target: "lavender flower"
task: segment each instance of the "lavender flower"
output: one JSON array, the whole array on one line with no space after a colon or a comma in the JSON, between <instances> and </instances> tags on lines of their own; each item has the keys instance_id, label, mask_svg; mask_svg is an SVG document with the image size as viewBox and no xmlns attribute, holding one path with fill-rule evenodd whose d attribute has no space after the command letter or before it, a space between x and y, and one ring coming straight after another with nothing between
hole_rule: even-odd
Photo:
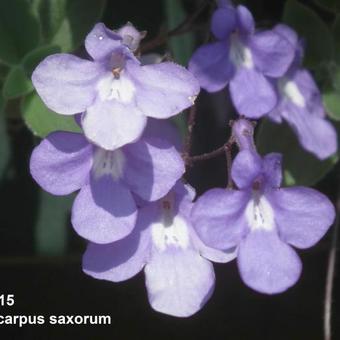
<instances>
[{"instance_id":1,"label":"lavender flower","mask_svg":"<svg viewBox=\"0 0 340 340\"><path fill-rule=\"evenodd\" d=\"M281 123L284 118L296 133L301 144L304 148L322 160L334 154L337 149L337 133L331 123L326 120L326 116L320 92L310 72L301 67L303 50L301 45L295 32L287 26L283 25L277 25L274 30L289 40L296 51L295 59L292 65L286 73L280 78L275 80L275 86L279 100L278 105L270 112L269 116L274 122Z\"/></svg>"},{"instance_id":2,"label":"lavender flower","mask_svg":"<svg viewBox=\"0 0 340 340\"><path fill-rule=\"evenodd\" d=\"M137 217L137 208L133 194L146 201L154 201L165 195L182 175L184 171L184 166L180 155L172 144L163 139L156 138L156 124L158 128L158 137L161 131L164 131L166 137L172 133L168 128L163 129L165 122L153 122L138 142L123 147L110 152L89 143L82 134L66 132L53 132L37 146L32 154L30 165L31 173L33 177L43 189L55 195L66 195L81 189L75 200L72 211L72 225L80 236L97 243L109 243L122 238L129 234L135 226Z\"/></svg>"},{"instance_id":3,"label":"lavender flower","mask_svg":"<svg viewBox=\"0 0 340 340\"><path fill-rule=\"evenodd\" d=\"M291 246L302 249L311 247L320 240L334 221L335 213L333 206L326 196L312 189L301 187L280 188L281 178L281 154L272 153L260 158L250 142L252 127L243 121L232 131L240 137L238 141L241 150L233 162L231 176L239 190L212 189L199 198L192 211L192 220L196 231L206 245L219 249L226 249L237 247L237 262L242 279L250 287L260 292L270 294L280 293L295 284L301 273L302 265L298 256Z\"/></svg>"},{"instance_id":4,"label":"lavender flower","mask_svg":"<svg viewBox=\"0 0 340 340\"><path fill-rule=\"evenodd\" d=\"M273 109L277 102L277 96L269 78L278 78L284 74L293 60L294 50L287 40L275 31L271 30L256 32L253 17L246 7L242 6L233 7L228 1L220 1L218 9L213 14L211 26L211 30L218 41L201 46L195 53L189 63L189 69L198 79L202 88L210 92L215 92L221 90L230 82L230 92L233 103L240 114L253 118L258 118Z\"/></svg>"},{"instance_id":5,"label":"lavender flower","mask_svg":"<svg viewBox=\"0 0 340 340\"><path fill-rule=\"evenodd\" d=\"M136 228L130 235L119 241L110 244L100 245L90 242L83 258L83 271L95 278L118 282L126 280L134 276L144 268L146 279L146 285L151 306L157 311L179 317L187 317L200 310L212 294L215 279L213 266L207 259L218 262L228 262L235 257L234 251L223 252L209 248L200 241L192 227L189 216L192 206L192 201L194 194L191 188L185 187L179 182L170 193L158 201L150 203L139 210Z\"/></svg>"},{"instance_id":6,"label":"lavender flower","mask_svg":"<svg viewBox=\"0 0 340 340\"><path fill-rule=\"evenodd\" d=\"M141 135L146 125L147 117L164 119L172 116L192 105L199 92L199 86L195 78L184 68L171 62L141 66L139 62L129 48L136 49L136 32L128 32L126 27L119 34L109 30L99 22L88 35L85 41L86 50L93 60L85 60L70 54L56 54L48 57L40 63L33 73L32 78L33 83L38 93L47 106L53 111L66 115L73 115L83 111L82 124L86 137L94 143L104 149L113 150L137 140ZM129 34L133 39L128 39Z\"/></svg>"}]
</instances>

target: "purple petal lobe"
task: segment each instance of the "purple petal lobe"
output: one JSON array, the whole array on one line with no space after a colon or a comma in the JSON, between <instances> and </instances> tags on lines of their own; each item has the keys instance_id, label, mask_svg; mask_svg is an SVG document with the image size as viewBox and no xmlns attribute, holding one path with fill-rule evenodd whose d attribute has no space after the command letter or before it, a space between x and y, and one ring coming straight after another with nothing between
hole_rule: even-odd
<instances>
[{"instance_id":1,"label":"purple petal lobe","mask_svg":"<svg viewBox=\"0 0 340 340\"><path fill-rule=\"evenodd\" d=\"M132 104L126 104L113 100L103 101L97 100L95 104L88 108L82 120L82 127L87 138L97 145L107 150L114 150L128 143L133 142L139 138L143 132L146 122L146 117Z\"/></svg>"},{"instance_id":2,"label":"purple petal lobe","mask_svg":"<svg viewBox=\"0 0 340 340\"><path fill-rule=\"evenodd\" d=\"M72 223L74 228L79 235L93 242L101 244L110 243L116 241L125 237L132 231L136 224L137 212L135 203L130 191L117 181L113 181L110 176L104 176L98 179L91 179L91 183L82 188L75 200L72 211Z\"/></svg>"},{"instance_id":3,"label":"purple petal lobe","mask_svg":"<svg viewBox=\"0 0 340 340\"><path fill-rule=\"evenodd\" d=\"M294 59L295 49L293 45L285 38L279 34L269 30L267 31L259 32L250 38L249 42L254 62L258 70L262 72L265 75L272 77L280 77L286 72Z\"/></svg>"},{"instance_id":4,"label":"purple petal lobe","mask_svg":"<svg viewBox=\"0 0 340 340\"><path fill-rule=\"evenodd\" d=\"M70 115L82 112L93 103L96 95L95 90L95 85L98 77L103 71L101 66L91 61L81 59L75 56L68 54L55 54L46 58L37 66L32 75L32 82L38 93L48 108L60 114Z\"/></svg>"},{"instance_id":5,"label":"purple petal lobe","mask_svg":"<svg viewBox=\"0 0 340 340\"><path fill-rule=\"evenodd\" d=\"M209 298L213 290L215 278L213 267L211 263L203 258L196 252L192 250L185 250L169 249L166 251L154 254L151 260L145 267L146 283L150 304L157 311L167 314L179 317L188 317L200 310Z\"/></svg>"},{"instance_id":6,"label":"purple petal lobe","mask_svg":"<svg viewBox=\"0 0 340 340\"><path fill-rule=\"evenodd\" d=\"M207 192L198 199L194 205L192 212L192 223L199 237L207 246L223 250L232 248L237 246L246 231L247 225L244 215L244 210L249 198L249 194L245 192L233 190L213 189Z\"/></svg>"},{"instance_id":7,"label":"purple petal lobe","mask_svg":"<svg viewBox=\"0 0 340 340\"><path fill-rule=\"evenodd\" d=\"M226 40L229 36L235 29L236 23L236 12L234 8L230 6L226 7L220 8L213 13L211 25L211 30L217 39L222 40Z\"/></svg>"},{"instance_id":8,"label":"purple petal lobe","mask_svg":"<svg viewBox=\"0 0 340 340\"><path fill-rule=\"evenodd\" d=\"M301 262L295 251L289 246L280 240L276 232L260 231L249 232L247 237L241 242L237 259L241 277L245 284L251 288L261 293L272 294L280 293L286 290L296 283L300 276L302 268Z\"/></svg>"},{"instance_id":9,"label":"purple petal lobe","mask_svg":"<svg viewBox=\"0 0 340 340\"><path fill-rule=\"evenodd\" d=\"M302 108L292 104L287 107L291 110L284 111L283 116L296 133L301 144L306 150L312 153L321 160L325 159L336 153L337 149L337 134L335 129L332 124L325 119L312 114L306 108Z\"/></svg>"},{"instance_id":10,"label":"purple petal lobe","mask_svg":"<svg viewBox=\"0 0 340 340\"><path fill-rule=\"evenodd\" d=\"M116 282L124 281L134 276L141 271L147 261L149 254L149 236L146 230L136 227L132 233L126 237L113 243L107 244L101 244L90 243L83 257L83 261L82 265L85 273L97 279L101 279Z\"/></svg>"},{"instance_id":11,"label":"purple petal lobe","mask_svg":"<svg viewBox=\"0 0 340 340\"><path fill-rule=\"evenodd\" d=\"M237 73L230 83L230 90L232 101L240 115L244 115L250 118L258 118L272 110L278 101L273 87L267 79L260 73L253 69L245 68L243 67L238 69Z\"/></svg>"},{"instance_id":12,"label":"purple petal lobe","mask_svg":"<svg viewBox=\"0 0 340 340\"><path fill-rule=\"evenodd\" d=\"M308 248L314 245L322 238L334 221L335 215L334 207L327 197L313 189L302 187L280 189L274 193L272 202L275 213L275 219L277 224L281 239L290 244L298 248Z\"/></svg>"},{"instance_id":13,"label":"purple petal lobe","mask_svg":"<svg viewBox=\"0 0 340 340\"><path fill-rule=\"evenodd\" d=\"M276 188L280 187L282 180L282 155L278 153L271 153L264 156L263 159L262 163L263 171L266 177L267 182L268 182L271 187Z\"/></svg>"},{"instance_id":14,"label":"purple petal lobe","mask_svg":"<svg viewBox=\"0 0 340 340\"><path fill-rule=\"evenodd\" d=\"M165 140L171 144L175 146L175 147L178 152L182 152L183 146L183 142L181 138L180 134L178 130L172 122L168 120L163 120L151 118L148 118L147 124L143 134L142 138L161 138Z\"/></svg>"},{"instance_id":15,"label":"purple petal lobe","mask_svg":"<svg viewBox=\"0 0 340 340\"><path fill-rule=\"evenodd\" d=\"M92 147L81 134L66 132L54 132L42 141L33 151L30 162L30 170L33 177L44 190L55 195L67 195L79 189L87 181L92 164Z\"/></svg>"},{"instance_id":16,"label":"purple petal lobe","mask_svg":"<svg viewBox=\"0 0 340 340\"><path fill-rule=\"evenodd\" d=\"M233 162L231 172L232 178L238 187L238 188L242 189L251 187L253 183L257 176L261 174L262 166L262 161L260 156L256 153L252 151L246 150L242 150L244 151L239 152Z\"/></svg>"},{"instance_id":17,"label":"purple petal lobe","mask_svg":"<svg viewBox=\"0 0 340 340\"><path fill-rule=\"evenodd\" d=\"M121 46L122 42L122 38L117 34L110 30L102 23L97 23L92 30L87 36L85 40L85 46L87 51L91 57L95 60L102 60L110 57L110 55L117 47Z\"/></svg>"},{"instance_id":18,"label":"purple petal lobe","mask_svg":"<svg viewBox=\"0 0 340 340\"><path fill-rule=\"evenodd\" d=\"M237 20L240 31L244 34L250 34L254 33L255 29L255 24L254 19L250 11L245 7L241 5L240 5L236 7L237 15Z\"/></svg>"},{"instance_id":19,"label":"purple petal lobe","mask_svg":"<svg viewBox=\"0 0 340 340\"><path fill-rule=\"evenodd\" d=\"M216 42L204 45L197 49L193 55L189 63L189 69L199 81L201 87L210 92L215 92L221 90L228 84L234 73L234 67L229 59L229 44L224 41L222 42Z\"/></svg>"},{"instance_id":20,"label":"purple petal lobe","mask_svg":"<svg viewBox=\"0 0 340 340\"><path fill-rule=\"evenodd\" d=\"M181 66L171 62L165 62L157 64L140 66L130 62L127 66L129 73L134 82L136 89L135 96L136 104L145 116L163 119L176 115L185 109L193 105L194 101L200 90L198 82L188 70Z\"/></svg>"},{"instance_id":21,"label":"purple petal lobe","mask_svg":"<svg viewBox=\"0 0 340 340\"><path fill-rule=\"evenodd\" d=\"M287 39L291 44L294 48L297 48L299 39L297 34L293 29L288 26L284 24L277 24L273 29L273 31L279 34Z\"/></svg>"},{"instance_id":22,"label":"purple petal lobe","mask_svg":"<svg viewBox=\"0 0 340 340\"><path fill-rule=\"evenodd\" d=\"M134 193L138 195L143 199L149 201L157 200L167 194L184 172L184 164L182 158L175 148L171 144L164 140L156 138L145 138L133 144L129 144L123 148L126 155L127 163L124 174L124 179Z\"/></svg>"}]
</instances>

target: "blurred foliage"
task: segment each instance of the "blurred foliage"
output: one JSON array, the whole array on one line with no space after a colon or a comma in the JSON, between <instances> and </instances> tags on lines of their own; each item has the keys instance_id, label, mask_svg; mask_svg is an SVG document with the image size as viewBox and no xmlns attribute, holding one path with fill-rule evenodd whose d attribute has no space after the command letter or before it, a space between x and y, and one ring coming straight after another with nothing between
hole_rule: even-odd
<instances>
[{"instance_id":1,"label":"blurred foliage","mask_svg":"<svg viewBox=\"0 0 340 340\"><path fill-rule=\"evenodd\" d=\"M268 120L264 120L261 124L257 132L257 136L256 143L259 153L263 155L272 152L278 152L283 154L283 180L284 184L289 186L294 185L301 185L310 186L314 185L328 173L339 160L339 156L335 155L326 160L321 161L301 147L296 136L292 130L286 123L282 124L275 124Z\"/></svg>"},{"instance_id":2,"label":"blurred foliage","mask_svg":"<svg viewBox=\"0 0 340 340\"><path fill-rule=\"evenodd\" d=\"M194 36L193 32L189 32L177 36L171 37L168 42L168 46L175 61L187 67L187 65L192 54L194 49ZM165 11L167 22L167 30L170 31L175 28L183 22L186 18L188 14L184 10L181 0L164 0L165 4ZM183 113L172 118L179 130L182 137L187 133L186 118Z\"/></svg>"}]
</instances>

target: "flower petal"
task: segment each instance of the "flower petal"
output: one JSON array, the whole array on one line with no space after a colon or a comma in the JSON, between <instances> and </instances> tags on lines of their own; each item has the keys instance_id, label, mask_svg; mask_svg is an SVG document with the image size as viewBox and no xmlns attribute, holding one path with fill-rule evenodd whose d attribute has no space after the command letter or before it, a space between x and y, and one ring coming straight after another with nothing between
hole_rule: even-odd
<instances>
[{"instance_id":1,"label":"flower petal","mask_svg":"<svg viewBox=\"0 0 340 340\"><path fill-rule=\"evenodd\" d=\"M184 251L171 248L164 252L156 253L152 256L151 260L145 267L146 285L151 306L157 311L163 313L179 317L187 317L192 315L201 309L211 295L214 287L215 276L212 264L208 261L204 259L196 252L192 250L186 250Z\"/></svg>"},{"instance_id":2,"label":"flower petal","mask_svg":"<svg viewBox=\"0 0 340 340\"><path fill-rule=\"evenodd\" d=\"M236 7L237 15L237 19L239 28L242 33L247 35L248 34L253 34L255 30L255 24L254 19L251 13L245 6L240 5Z\"/></svg>"},{"instance_id":3,"label":"flower petal","mask_svg":"<svg viewBox=\"0 0 340 340\"><path fill-rule=\"evenodd\" d=\"M193 55L189 63L189 69L199 81L201 87L209 92L215 92L221 90L228 84L234 73L234 67L229 58L229 46L227 42L223 41L224 42L216 42L204 45L197 49Z\"/></svg>"},{"instance_id":4,"label":"flower petal","mask_svg":"<svg viewBox=\"0 0 340 340\"><path fill-rule=\"evenodd\" d=\"M109 57L112 52L118 47L122 46L122 40L121 36L108 29L103 23L97 23L90 32L87 36L85 40L85 47L90 56L95 60L101 60Z\"/></svg>"},{"instance_id":5,"label":"flower petal","mask_svg":"<svg viewBox=\"0 0 340 340\"><path fill-rule=\"evenodd\" d=\"M249 198L248 192L232 190L216 189L212 189L205 193L196 201L192 210L192 223L199 237L207 246L223 250L229 249L237 246L247 229L247 223L244 216L244 209L248 202Z\"/></svg>"},{"instance_id":6,"label":"flower petal","mask_svg":"<svg viewBox=\"0 0 340 340\"><path fill-rule=\"evenodd\" d=\"M251 49L253 59L256 66L263 74L274 78L280 77L285 74L294 59L295 53L295 47L283 36L273 31L267 30L254 34L249 40L249 45Z\"/></svg>"},{"instance_id":7,"label":"flower petal","mask_svg":"<svg viewBox=\"0 0 340 340\"><path fill-rule=\"evenodd\" d=\"M276 232L260 231L249 232L247 237L241 242L237 259L241 277L245 284L251 288L261 293L272 294L280 293L286 290L296 283L300 276L302 268L301 260L293 249L280 240Z\"/></svg>"},{"instance_id":8,"label":"flower petal","mask_svg":"<svg viewBox=\"0 0 340 340\"><path fill-rule=\"evenodd\" d=\"M294 48L296 48L298 47L299 39L297 34L292 28L287 25L283 24L277 24L273 29L273 31L279 34L284 37L291 43Z\"/></svg>"},{"instance_id":9,"label":"flower petal","mask_svg":"<svg viewBox=\"0 0 340 340\"><path fill-rule=\"evenodd\" d=\"M138 195L143 199L149 201L157 200L167 194L184 172L184 164L180 155L171 143L158 138L144 138L133 144L130 144L124 147L127 162L124 173L124 179L134 193Z\"/></svg>"},{"instance_id":10,"label":"flower petal","mask_svg":"<svg viewBox=\"0 0 340 340\"><path fill-rule=\"evenodd\" d=\"M244 115L250 118L259 118L273 109L277 102L277 97L274 88L266 78L260 73L253 69L252 69L242 67L237 70L235 77L230 81L230 90L232 101L240 115Z\"/></svg>"},{"instance_id":11,"label":"flower petal","mask_svg":"<svg viewBox=\"0 0 340 340\"><path fill-rule=\"evenodd\" d=\"M33 177L38 184L46 191L55 195L67 195L77 190L86 183L92 166L92 147L82 135L77 133L63 132L53 132L38 145L33 151L30 161L30 170Z\"/></svg>"},{"instance_id":12,"label":"flower petal","mask_svg":"<svg viewBox=\"0 0 340 340\"><path fill-rule=\"evenodd\" d=\"M132 104L123 104L115 100L103 101L97 100L95 104L88 108L82 119L82 127L87 138L97 145L107 150L114 150L128 143L131 143L138 139L142 134L146 124L146 117Z\"/></svg>"},{"instance_id":13,"label":"flower petal","mask_svg":"<svg viewBox=\"0 0 340 340\"><path fill-rule=\"evenodd\" d=\"M146 223L137 224L136 228L126 237L113 243L107 244L101 244L89 243L85 253L84 253L82 266L85 273L97 279L110 280L108 281L118 282L126 280L134 276L141 271L146 263L149 256L150 244L148 230L145 229Z\"/></svg>"},{"instance_id":14,"label":"flower petal","mask_svg":"<svg viewBox=\"0 0 340 340\"><path fill-rule=\"evenodd\" d=\"M336 131L332 124L325 119L314 116L304 110L299 108L294 105L290 105L291 111L284 111L284 117L288 122L290 126L294 129L303 148L312 153L321 160L323 160L335 154L337 150L337 136Z\"/></svg>"},{"instance_id":15,"label":"flower petal","mask_svg":"<svg viewBox=\"0 0 340 340\"><path fill-rule=\"evenodd\" d=\"M236 13L235 9L231 6L227 6L229 7L223 7L216 10L213 14L211 24L211 30L215 37L220 40L224 40L228 39L229 35L235 30L236 22Z\"/></svg>"},{"instance_id":16,"label":"flower petal","mask_svg":"<svg viewBox=\"0 0 340 340\"><path fill-rule=\"evenodd\" d=\"M134 82L136 89L135 95L136 105L146 116L163 119L173 116L179 113L192 105L200 90L198 82L188 70L181 66L171 62L165 62L157 64L140 66L132 62L127 64L127 69L131 78Z\"/></svg>"},{"instance_id":17,"label":"flower petal","mask_svg":"<svg viewBox=\"0 0 340 340\"><path fill-rule=\"evenodd\" d=\"M291 188L286 188L278 190L273 194L271 202L275 212L275 219L277 224L281 239L286 242L298 248L304 249L313 246L322 238L334 221L335 215L334 207L326 196L313 189L302 187L295 187Z\"/></svg>"},{"instance_id":18,"label":"flower petal","mask_svg":"<svg viewBox=\"0 0 340 340\"><path fill-rule=\"evenodd\" d=\"M122 184L117 181L113 181L110 176L104 176L98 179L91 179L90 184L83 187L76 198L72 210L72 224L77 233L86 239L96 243L102 244L114 242L127 236L135 227L137 215L137 209L133 198L130 192Z\"/></svg>"},{"instance_id":19,"label":"flower petal","mask_svg":"<svg viewBox=\"0 0 340 340\"><path fill-rule=\"evenodd\" d=\"M143 133L142 138L148 138L152 137L157 138L161 138L174 145L177 151L181 152L183 148L183 141L178 130L172 122L168 120L163 120L151 118L148 118L146 127Z\"/></svg>"},{"instance_id":20,"label":"flower petal","mask_svg":"<svg viewBox=\"0 0 340 340\"><path fill-rule=\"evenodd\" d=\"M262 163L263 171L266 177L267 183L269 183L272 188L276 188L280 187L282 180L282 154L276 153L271 153L266 155L264 155Z\"/></svg>"},{"instance_id":21,"label":"flower petal","mask_svg":"<svg viewBox=\"0 0 340 340\"><path fill-rule=\"evenodd\" d=\"M48 108L60 114L71 115L82 112L93 103L96 95L95 88L97 80L103 70L101 66L91 61L85 60L69 54L54 54L46 58L37 66L32 75L32 82L38 93Z\"/></svg>"},{"instance_id":22,"label":"flower petal","mask_svg":"<svg viewBox=\"0 0 340 340\"><path fill-rule=\"evenodd\" d=\"M247 150L242 150L244 151L239 152L233 162L231 170L231 175L233 180L238 188L242 189L251 187L256 177L261 174L262 166L262 160L260 156L255 152Z\"/></svg>"}]
</instances>

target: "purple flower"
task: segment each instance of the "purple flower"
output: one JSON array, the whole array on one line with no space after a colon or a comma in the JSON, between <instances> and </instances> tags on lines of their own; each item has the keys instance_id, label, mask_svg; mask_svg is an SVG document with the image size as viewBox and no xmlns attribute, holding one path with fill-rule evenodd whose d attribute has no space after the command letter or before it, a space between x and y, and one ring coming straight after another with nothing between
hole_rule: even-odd
<instances>
[{"instance_id":1,"label":"purple flower","mask_svg":"<svg viewBox=\"0 0 340 340\"><path fill-rule=\"evenodd\" d=\"M213 14L211 26L211 30L218 41L201 46L195 53L189 63L189 69L198 79L202 88L210 92L215 92L221 90L230 82L230 92L233 103L240 114L253 118L258 118L273 109L277 102L277 97L273 86L268 78L278 78L286 72L294 57L294 50L287 40L275 31L271 30L256 32L253 17L246 7L240 5L235 8L225 1L219 1L219 7Z\"/></svg>"},{"instance_id":2,"label":"purple flower","mask_svg":"<svg viewBox=\"0 0 340 340\"><path fill-rule=\"evenodd\" d=\"M144 268L146 283L150 304L157 311L179 317L187 317L200 310L211 295L214 288L215 277L213 267L207 259L219 262L228 262L236 256L233 250L225 252L212 249L206 246L200 241L192 227L189 216L192 207L193 191L179 182L168 195L156 202L150 203L139 210L137 223L136 227L130 235L123 239L110 244L100 245L90 242L83 258L83 271L94 278L118 282L126 280L134 276Z\"/></svg>"},{"instance_id":3,"label":"purple flower","mask_svg":"<svg viewBox=\"0 0 340 340\"><path fill-rule=\"evenodd\" d=\"M171 62L141 66L139 62L128 47L132 47L135 37L128 43L125 32L122 36L107 29L103 24L98 23L88 35L85 41L86 50L93 60L85 60L70 54L56 54L48 57L40 63L33 73L32 78L33 83L38 93L47 106L53 111L66 115L72 115L83 112L82 121L82 127L87 138L97 145L108 150L114 150L128 143L136 141L141 135L146 125L147 117L164 119L172 116L191 106L199 92L199 86L195 78L184 68Z\"/></svg>"},{"instance_id":4,"label":"purple flower","mask_svg":"<svg viewBox=\"0 0 340 340\"><path fill-rule=\"evenodd\" d=\"M282 292L296 283L301 273L302 265L298 256L291 246L302 249L311 247L320 240L334 221L335 213L333 206L327 197L315 190L303 187L280 188L281 178L281 155L274 153L269 154L262 158L253 150L244 149L236 157L232 166L232 177L239 190L211 189L198 199L192 211L192 219L195 229L202 240L207 246L219 249L228 249L237 246L237 263L243 281L250 287L262 293L273 294Z\"/></svg>"},{"instance_id":5,"label":"purple flower","mask_svg":"<svg viewBox=\"0 0 340 340\"><path fill-rule=\"evenodd\" d=\"M289 39L296 52L295 60L289 70L280 78L275 80L275 85L279 100L277 106L270 112L269 116L274 122L281 123L282 119L286 120L296 133L301 144L304 148L322 160L334 154L337 149L337 136L336 131L330 122L325 119L326 115L320 92L310 72L305 69L301 68L302 54L302 48L295 31L284 25L277 25L274 30Z\"/></svg>"},{"instance_id":6,"label":"purple flower","mask_svg":"<svg viewBox=\"0 0 340 340\"><path fill-rule=\"evenodd\" d=\"M134 194L145 201L154 201L167 194L184 172L184 166L180 155L172 144L156 137L156 126L158 126L158 136L163 130L166 137L173 133L168 129L163 129L164 122L153 122L139 141L112 151L105 150L89 143L82 134L66 132L53 132L37 146L32 154L30 165L31 173L33 177L43 189L55 195L66 195L80 189L72 208L72 223L74 228L82 237L97 243L109 243L122 238L129 234L135 226L137 217L137 209Z\"/></svg>"}]
</instances>

